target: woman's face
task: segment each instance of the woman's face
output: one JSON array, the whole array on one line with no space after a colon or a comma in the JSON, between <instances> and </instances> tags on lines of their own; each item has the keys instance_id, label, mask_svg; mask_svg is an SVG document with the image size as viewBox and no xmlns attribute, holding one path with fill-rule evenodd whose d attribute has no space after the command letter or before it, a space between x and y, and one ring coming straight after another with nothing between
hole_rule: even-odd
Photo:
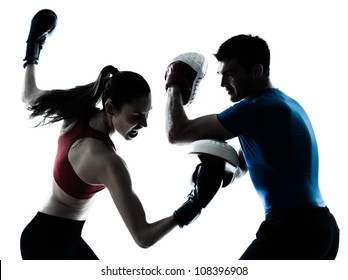
<instances>
[{"instance_id":1,"label":"woman's face","mask_svg":"<svg viewBox=\"0 0 348 280\"><path fill-rule=\"evenodd\" d=\"M147 120L149 112L152 108L151 99L151 94L146 95L148 96L144 96L134 100L130 103L124 104L120 111L116 111L112 119L113 125L116 131L122 135L126 140L130 140L136 137L138 134L139 129L144 128L142 127L147 127Z\"/></svg>"}]
</instances>

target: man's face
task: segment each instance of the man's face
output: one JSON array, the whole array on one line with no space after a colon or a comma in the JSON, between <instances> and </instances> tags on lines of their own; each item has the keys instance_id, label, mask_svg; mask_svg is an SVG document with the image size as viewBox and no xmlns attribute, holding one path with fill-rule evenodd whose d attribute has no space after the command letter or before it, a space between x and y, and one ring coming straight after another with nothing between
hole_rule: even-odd
<instances>
[{"instance_id":1,"label":"man's face","mask_svg":"<svg viewBox=\"0 0 348 280\"><path fill-rule=\"evenodd\" d=\"M252 94L253 83L254 79L253 78L252 71L247 72L239 63L237 58L233 58L231 59L227 59L219 62L218 67L218 73L222 75L221 86L224 87L230 96L230 100L233 102L237 102L247 97Z\"/></svg>"}]
</instances>

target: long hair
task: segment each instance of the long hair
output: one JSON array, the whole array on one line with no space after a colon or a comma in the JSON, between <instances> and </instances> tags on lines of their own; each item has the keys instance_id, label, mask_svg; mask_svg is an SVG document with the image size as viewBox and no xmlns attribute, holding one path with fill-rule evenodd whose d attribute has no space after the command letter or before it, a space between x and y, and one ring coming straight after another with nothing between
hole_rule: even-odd
<instances>
[{"instance_id":1,"label":"long hair","mask_svg":"<svg viewBox=\"0 0 348 280\"><path fill-rule=\"evenodd\" d=\"M150 94L150 87L144 78L140 75L134 72L128 71L118 71L118 69L110 65L103 68L95 82L69 89L58 89L42 92L27 108L31 111L30 118L34 118L40 116L43 118L39 125L49 124L63 120L70 122L77 120L83 120L88 121L93 114L98 110L96 106L101 100L103 105L107 99L111 99L116 110L120 110L124 104L129 103L138 98Z\"/></svg>"}]
</instances>

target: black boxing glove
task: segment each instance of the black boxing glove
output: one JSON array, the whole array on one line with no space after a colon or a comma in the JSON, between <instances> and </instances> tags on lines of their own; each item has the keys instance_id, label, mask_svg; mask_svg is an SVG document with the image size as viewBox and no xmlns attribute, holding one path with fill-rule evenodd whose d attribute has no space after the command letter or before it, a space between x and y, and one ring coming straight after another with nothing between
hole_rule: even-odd
<instances>
[{"instance_id":1,"label":"black boxing glove","mask_svg":"<svg viewBox=\"0 0 348 280\"><path fill-rule=\"evenodd\" d=\"M207 206L216 194L219 189L223 184L224 170L224 166L215 164L211 162L201 162L196 168L194 172L192 177L193 181L193 188L191 192L188 196L188 200L178 209L174 212L174 216L176 219L180 227L182 227L189 224L199 216L203 208Z\"/></svg>"},{"instance_id":2,"label":"black boxing glove","mask_svg":"<svg viewBox=\"0 0 348 280\"><path fill-rule=\"evenodd\" d=\"M43 9L36 13L32 19L29 34L27 41L26 55L23 61L25 61L24 68L29 64L38 64L40 52L46 40L47 35L53 31L57 23L57 18L56 14L52 11L48 9Z\"/></svg>"}]
</instances>

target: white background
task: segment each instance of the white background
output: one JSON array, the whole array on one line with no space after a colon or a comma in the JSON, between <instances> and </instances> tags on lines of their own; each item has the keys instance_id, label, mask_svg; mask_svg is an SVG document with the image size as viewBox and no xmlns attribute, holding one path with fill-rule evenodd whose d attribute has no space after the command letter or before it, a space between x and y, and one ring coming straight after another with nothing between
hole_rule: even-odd
<instances>
[{"instance_id":1,"label":"white background","mask_svg":"<svg viewBox=\"0 0 348 280\"><path fill-rule=\"evenodd\" d=\"M114 268L121 266L132 268L160 266L192 269L197 266L251 266L249 279L256 279L261 275L285 279L308 277L344 279L344 264L347 260L346 177L347 168L346 131L347 110L345 102L347 94L347 17L343 0L322 1L230 0L203 1L193 0L160 1L150 0L48 1L11 0L0 3L0 31L1 131L1 208L0 255L4 279L56 279L78 277L90 279L106 279L100 275L100 269L107 265ZM24 75L22 64L25 52L25 44L32 16L41 8L51 8L58 16L58 24L55 31L47 40L41 53L37 76L39 88L68 88L94 81L103 67L112 64L120 70L130 70L140 73L150 84L153 97L153 108L148 121L150 127L141 131L136 139L128 142L115 135L113 139L119 153L128 164L134 183L134 188L143 203L149 223L168 216L185 201L190 188L189 179L197 160L187 155L188 146L174 146L169 144L164 133L164 110L166 101L163 76L169 60L182 52L195 51L204 54L209 62L208 74L201 83L199 93L194 103L186 109L190 118L209 113L218 113L230 105L229 97L220 86L220 77L216 74L217 64L213 54L226 39L241 33L258 35L268 42L271 52L271 79L274 85L299 101L309 114L317 136L320 155L320 185L326 203L336 218L341 230L341 242L337 260L332 262L239 262L238 258L253 239L256 231L263 218L263 208L248 176L220 191L210 205L194 223L183 229L176 229L152 247L144 250L136 246L115 208L107 190L99 193L83 232L83 236L102 261L98 262L23 262L20 257L19 240L21 232L48 196L59 126L33 128L36 122L27 120L28 114L20 99ZM237 149L239 144L235 139L229 143ZM165 279L184 279L184 276L169 278ZM191 279L200 276L185 276Z\"/></svg>"}]
</instances>

